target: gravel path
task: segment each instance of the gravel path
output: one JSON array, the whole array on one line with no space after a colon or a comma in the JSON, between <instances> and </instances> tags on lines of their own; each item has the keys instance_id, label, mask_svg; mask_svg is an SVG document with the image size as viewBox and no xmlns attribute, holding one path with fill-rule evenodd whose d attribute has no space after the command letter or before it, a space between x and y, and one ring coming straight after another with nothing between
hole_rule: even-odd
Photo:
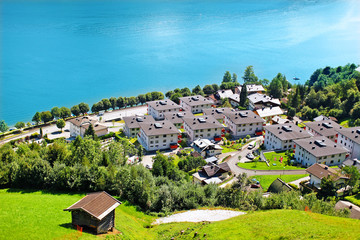
<instances>
[{"instance_id":1,"label":"gravel path","mask_svg":"<svg viewBox=\"0 0 360 240\"><path fill-rule=\"evenodd\" d=\"M191 210L193 211L189 211L172 215L167 217L157 219L153 224L158 224L176 222L192 222L213 221L219 221L245 214L245 212L234 211L226 210Z\"/></svg>"}]
</instances>

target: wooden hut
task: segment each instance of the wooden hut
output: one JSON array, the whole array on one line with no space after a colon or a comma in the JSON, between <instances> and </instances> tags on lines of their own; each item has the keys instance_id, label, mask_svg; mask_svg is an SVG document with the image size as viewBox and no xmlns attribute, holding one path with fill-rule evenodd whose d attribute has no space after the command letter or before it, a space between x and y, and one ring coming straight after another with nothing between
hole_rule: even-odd
<instances>
[{"instance_id":1,"label":"wooden hut","mask_svg":"<svg viewBox=\"0 0 360 240\"><path fill-rule=\"evenodd\" d=\"M117 200L107 193L103 191L104 192L99 192L91 193L87 195L83 198L63 211L71 211L72 217L72 225L84 226L92 228L96 231L97 234L102 233L106 233L114 228L115 214L115 208L119 206L121 202Z\"/></svg>"}]
</instances>

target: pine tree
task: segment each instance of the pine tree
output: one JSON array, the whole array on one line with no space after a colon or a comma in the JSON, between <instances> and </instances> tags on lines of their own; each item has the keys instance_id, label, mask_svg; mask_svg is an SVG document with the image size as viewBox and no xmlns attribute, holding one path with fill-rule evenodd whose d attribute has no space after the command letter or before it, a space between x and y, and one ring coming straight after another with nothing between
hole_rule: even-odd
<instances>
[{"instance_id":1,"label":"pine tree","mask_svg":"<svg viewBox=\"0 0 360 240\"><path fill-rule=\"evenodd\" d=\"M240 96L240 105L241 107L245 107L247 98L248 95L247 90L246 84L244 84L241 89Z\"/></svg>"}]
</instances>

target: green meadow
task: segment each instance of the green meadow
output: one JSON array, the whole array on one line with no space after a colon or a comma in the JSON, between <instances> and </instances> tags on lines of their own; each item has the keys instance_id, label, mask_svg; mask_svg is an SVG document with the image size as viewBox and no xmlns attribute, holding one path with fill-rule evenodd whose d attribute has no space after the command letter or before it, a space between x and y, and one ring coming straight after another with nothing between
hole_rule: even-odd
<instances>
[{"instance_id":1,"label":"green meadow","mask_svg":"<svg viewBox=\"0 0 360 240\"><path fill-rule=\"evenodd\" d=\"M223 221L210 223L175 223L152 226L151 223L157 218L145 214L126 202L116 209L116 229L121 233L96 236L85 232L81 234L71 227L71 213L62 211L85 195L73 194L50 193L39 191L30 191L10 189L2 189L0 193L0 239L135 239L175 239L348 239L360 239L360 220L326 216L309 212L290 210L276 210L253 212L237 217Z\"/></svg>"}]
</instances>

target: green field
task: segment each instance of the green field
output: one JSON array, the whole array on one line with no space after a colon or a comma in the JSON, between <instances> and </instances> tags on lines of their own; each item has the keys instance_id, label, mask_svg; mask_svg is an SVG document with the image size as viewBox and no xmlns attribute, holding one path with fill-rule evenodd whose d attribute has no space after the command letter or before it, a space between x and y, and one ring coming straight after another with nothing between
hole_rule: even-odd
<instances>
[{"instance_id":1,"label":"green field","mask_svg":"<svg viewBox=\"0 0 360 240\"><path fill-rule=\"evenodd\" d=\"M287 183L291 182L304 177L309 176L308 174L303 174L301 175L260 175L252 176L251 179L255 179L260 182L261 185L265 192L268 188L275 179L279 178L286 182Z\"/></svg>"},{"instance_id":2,"label":"green field","mask_svg":"<svg viewBox=\"0 0 360 240\"><path fill-rule=\"evenodd\" d=\"M71 213L62 211L85 195L73 194L52 194L39 191L33 192L10 189L0 190L0 239L135 239L170 239L174 237L178 239L302 239L359 239L360 233L360 221L351 219L333 217L301 211L289 210L276 210L255 212L220 222L208 223L174 223L155 226L149 225L154 221L155 217L147 215L137 210L134 206L124 203L116 209L116 229L120 231L118 235L97 236L87 233L80 234L71 227ZM194 238L195 231L198 237ZM183 234L179 233L184 230Z\"/></svg>"}]
</instances>

